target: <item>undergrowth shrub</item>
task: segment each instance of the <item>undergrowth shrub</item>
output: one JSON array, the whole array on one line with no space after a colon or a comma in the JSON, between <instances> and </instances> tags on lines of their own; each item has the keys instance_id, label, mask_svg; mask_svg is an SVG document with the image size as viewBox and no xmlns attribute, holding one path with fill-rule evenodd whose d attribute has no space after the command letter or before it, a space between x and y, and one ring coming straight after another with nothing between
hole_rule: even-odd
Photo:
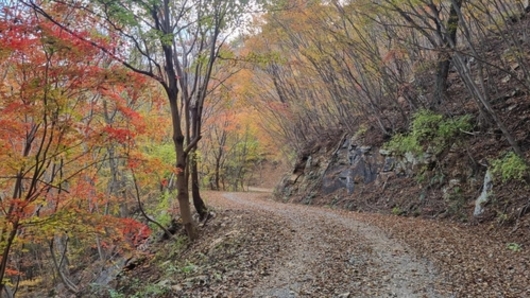
<instances>
[{"instance_id":1,"label":"undergrowth shrub","mask_svg":"<svg viewBox=\"0 0 530 298\"><path fill-rule=\"evenodd\" d=\"M492 173L495 177L500 179L504 183L509 180L514 179L520 181L524 181L524 177L529 172L529 168L525 161L513 152L509 152L501 158L496 159L491 162L492 166Z\"/></svg>"},{"instance_id":2,"label":"undergrowth shrub","mask_svg":"<svg viewBox=\"0 0 530 298\"><path fill-rule=\"evenodd\" d=\"M438 154L452 144L452 141L463 131L471 130L472 126L470 122L471 116L467 115L456 118L444 118L444 116L428 110L421 110L414 115L411 125L409 133L405 135L401 134L396 135L386 144L386 148L398 154L402 155L408 152L418 155L425 151L425 148L432 148L434 154Z\"/></svg>"}]
</instances>

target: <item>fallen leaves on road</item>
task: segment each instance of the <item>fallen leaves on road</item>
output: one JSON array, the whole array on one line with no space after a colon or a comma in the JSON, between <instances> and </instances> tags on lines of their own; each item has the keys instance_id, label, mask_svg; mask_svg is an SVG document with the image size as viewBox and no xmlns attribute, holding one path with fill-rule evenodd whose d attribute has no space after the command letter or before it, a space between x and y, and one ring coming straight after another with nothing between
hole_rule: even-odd
<instances>
[{"instance_id":1,"label":"fallen leaves on road","mask_svg":"<svg viewBox=\"0 0 530 298\"><path fill-rule=\"evenodd\" d=\"M151 297L385 297L530 297L529 258L525 247L509 246L490 237L479 227L465 227L454 224L393 216L357 213L273 202L263 194L227 194L210 192L206 194L209 206L214 206L216 216L201 230L201 239L183 250L174 253L175 244L166 243L145 266L128 273L126 280L140 279L143 285L158 285L165 290Z\"/></svg>"}]
</instances>

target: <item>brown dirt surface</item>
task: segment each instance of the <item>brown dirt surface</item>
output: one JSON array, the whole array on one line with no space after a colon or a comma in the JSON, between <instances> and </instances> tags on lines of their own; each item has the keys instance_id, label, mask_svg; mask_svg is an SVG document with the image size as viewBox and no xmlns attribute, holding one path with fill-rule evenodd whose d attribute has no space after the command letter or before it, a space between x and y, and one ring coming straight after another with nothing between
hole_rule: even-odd
<instances>
[{"instance_id":1,"label":"brown dirt surface","mask_svg":"<svg viewBox=\"0 0 530 298\"><path fill-rule=\"evenodd\" d=\"M530 297L530 260L526 243L507 243L485 226L464 227L456 224L395 216L360 213L276 202L266 193L230 193L208 192L204 195L216 215L201 229L201 239L174 256L168 255L164 251L174 244L166 245L156 258L148 260L127 274L128 278L139 277L146 284L161 284L166 286L166 292L151 297L382 297ZM167 263L177 268L167 274ZM528 224L520 228L528 231Z\"/></svg>"}]
</instances>

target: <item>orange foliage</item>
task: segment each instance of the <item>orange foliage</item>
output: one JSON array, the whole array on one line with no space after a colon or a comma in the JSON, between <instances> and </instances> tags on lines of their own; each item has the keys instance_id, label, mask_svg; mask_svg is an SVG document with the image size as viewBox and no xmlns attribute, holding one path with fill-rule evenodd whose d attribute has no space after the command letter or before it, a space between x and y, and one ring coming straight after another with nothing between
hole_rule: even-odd
<instances>
[{"instance_id":1,"label":"orange foliage","mask_svg":"<svg viewBox=\"0 0 530 298\"><path fill-rule=\"evenodd\" d=\"M135 110L143 104L144 90L148 85L147 79L110 63L107 56L85 42L71 37L52 23L42 21L29 12L5 10L5 17L0 20L0 68L4 79L0 85L0 213L1 234L0 255L8 256L0 263L0 281L5 275L12 276L19 274L10 264L9 255L12 250L19 250L26 242L36 244L47 241L65 230L82 232L77 235L82 238L93 233L109 236L107 231L114 230L118 238L137 246L151 231L143 224L131 219L111 219L102 215L110 200L116 199L98 190L98 168L107 158L105 147L112 143L120 144L120 150L133 151L137 136L146 133L148 127L141 112ZM113 41L86 31L78 31L77 34L96 39L104 46L114 47ZM129 167L135 167L142 159L130 159ZM116 116L112 121L107 121L109 115Z\"/></svg>"}]
</instances>

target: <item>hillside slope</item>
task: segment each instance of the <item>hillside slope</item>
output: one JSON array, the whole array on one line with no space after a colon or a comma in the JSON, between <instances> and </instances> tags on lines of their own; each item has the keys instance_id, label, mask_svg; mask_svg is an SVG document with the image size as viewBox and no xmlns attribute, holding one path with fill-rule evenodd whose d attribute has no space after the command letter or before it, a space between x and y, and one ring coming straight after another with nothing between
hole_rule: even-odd
<instances>
[{"instance_id":1,"label":"hillside slope","mask_svg":"<svg viewBox=\"0 0 530 298\"><path fill-rule=\"evenodd\" d=\"M276 191L278 200L316 205L327 205L343 209L432 218L447 218L472 224L483 222L514 227L522 242L527 243L529 222L526 214L530 212L529 183L529 170L518 172L520 177L510 172L524 164L515 164L513 157L513 148L499 125L503 125L528 163L530 159L530 87L524 66L530 64L530 39L527 32L530 27L530 17L525 15L505 28L506 32L492 33L483 43L483 52L479 53L483 62L471 57L468 63L471 77L483 88L490 105L498 117L499 126L483 112L484 107L471 95L461 73L453 66L449 75L449 84L447 101L428 110L420 110L410 116L410 123L402 123L401 133L393 136L384 135L373 123L361 123L356 134L338 131L334 141L315 139L300 153L291 173L285 178ZM435 76L432 69L416 76L424 79L414 82L412 89L425 91L426 97L433 97ZM511 44L506 42L506 36L516 36L518 45L526 50L515 58L511 53ZM417 153L402 139L415 135L422 135ZM476 202L481 195L488 198L484 203ZM466 121L465 125L457 126L458 121ZM487 71L488 76L484 79L482 71ZM464 48L462 56L471 51ZM454 126L454 133L446 132ZM400 102L406 108L407 102ZM501 179L506 173L508 178Z\"/></svg>"}]
</instances>

